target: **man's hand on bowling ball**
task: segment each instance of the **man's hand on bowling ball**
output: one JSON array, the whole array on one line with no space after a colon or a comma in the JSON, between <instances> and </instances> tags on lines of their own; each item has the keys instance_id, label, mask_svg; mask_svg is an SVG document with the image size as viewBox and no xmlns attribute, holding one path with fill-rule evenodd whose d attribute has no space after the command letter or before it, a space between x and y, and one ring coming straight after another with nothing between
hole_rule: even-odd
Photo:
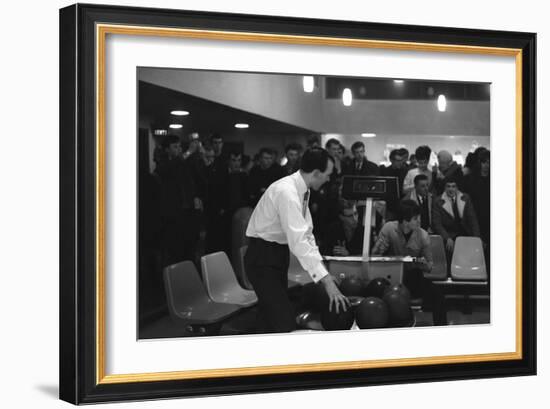
<instances>
[{"instance_id":1,"label":"man's hand on bowling ball","mask_svg":"<svg viewBox=\"0 0 550 409\"><path fill-rule=\"evenodd\" d=\"M337 286L333 277L329 274L321 280L321 281L329 298L329 311L333 312L333 304L334 306L334 310L337 314L341 311L346 311L350 307L350 303L348 299L341 293Z\"/></svg>"}]
</instances>

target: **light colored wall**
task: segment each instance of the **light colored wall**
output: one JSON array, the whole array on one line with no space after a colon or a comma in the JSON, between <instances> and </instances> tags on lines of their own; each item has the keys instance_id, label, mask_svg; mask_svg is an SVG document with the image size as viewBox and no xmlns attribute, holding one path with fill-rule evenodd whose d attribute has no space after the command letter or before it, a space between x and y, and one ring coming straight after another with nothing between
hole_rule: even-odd
<instances>
[{"instance_id":1,"label":"light colored wall","mask_svg":"<svg viewBox=\"0 0 550 409\"><path fill-rule=\"evenodd\" d=\"M337 138L346 148L348 157L350 154L350 147L354 142L359 141L364 143L368 159L376 163L386 160L384 153L387 144L404 145L412 155L417 147L421 145L428 145L435 152L446 150L453 154L459 150L465 158L468 152L473 151L476 146L484 146L490 148L490 137L455 136L452 138L446 135L378 135L374 138L365 138L355 134L324 134L321 139L323 146L329 138Z\"/></svg>"},{"instance_id":2,"label":"light colored wall","mask_svg":"<svg viewBox=\"0 0 550 409\"><path fill-rule=\"evenodd\" d=\"M317 80L318 88L312 93L304 93L302 87L302 76L265 74L142 68L139 72L139 79L157 85L203 98L318 132L352 133L371 132L410 135L460 135L487 136L490 132L489 126L490 102L470 101L448 101L447 111L442 113L437 110L435 101L413 100L355 100L351 107L344 107L340 100L324 100L324 81Z\"/></svg>"}]
</instances>

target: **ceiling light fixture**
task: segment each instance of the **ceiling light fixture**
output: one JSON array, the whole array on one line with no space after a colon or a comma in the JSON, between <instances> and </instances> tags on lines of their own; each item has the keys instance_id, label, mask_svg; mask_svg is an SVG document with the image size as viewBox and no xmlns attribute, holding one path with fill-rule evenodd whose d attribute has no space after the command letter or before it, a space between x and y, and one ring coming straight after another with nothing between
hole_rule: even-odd
<instances>
[{"instance_id":1,"label":"ceiling light fixture","mask_svg":"<svg viewBox=\"0 0 550 409\"><path fill-rule=\"evenodd\" d=\"M171 110L171 115L178 116L185 116L189 115L189 113L188 111L180 110L173 110L172 112Z\"/></svg>"},{"instance_id":2,"label":"ceiling light fixture","mask_svg":"<svg viewBox=\"0 0 550 409\"><path fill-rule=\"evenodd\" d=\"M183 127L183 125L181 124L171 124L168 126L172 129L179 129Z\"/></svg>"},{"instance_id":3,"label":"ceiling light fixture","mask_svg":"<svg viewBox=\"0 0 550 409\"><path fill-rule=\"evenodd\" d=\"M393 80L395 84L403 84L404 82L404 80L399 79L395 79Z\"/></svg>"},{"instance_id":4,"label":"ceiling light fixture","mask_svg":"<svg viewBox=\"0 0 550 409\"><path fill-rule=\"evenodd\" d=\"M438 96L437 103L438 110L441 112L445 112L446 110L447 102L445 96L442 94Z\"/></svg>"},{"instance_id":5,"label":"ceiling light fixture","mask_svg":"<svg viewBox=\"0 0 550 409\"><path fill-rule=\"evenodd\" d=\"M249 128L249 124L243 123L236 123L234 126L239 129L244 129Z\"/></svg>"},{"instance_id":6,"label":"ceiling light fixture","mask_svg":"<svg viewBox=\"0 0 550 409\"><path fill-rule=\"evenodd\" d=\"M372 138L376 137L376 133L361 133L361 136L367 138Z\"/></svg>"},{"instance_id":7,"label":"ceiling light fixture","mask_svg":"<svg viewBox=\"0 0 550 409\"><path fill-rule=\"evenodd\" d=\"M353 100L351 89L347 88L346 87L343 91L342 95L342 99L344 106L351 106L352 104L352 98Z\"/></svg>"},{"instance_id":8,"label":"ceiling light fixture","mask_svg":"<svg viewBox=\"0 0 550 409\"><path fill-rule=\"evenodd\" d=\"M312 76L303 76L303 88L304 92L309 93L313 92L314 88L314 77Z\"/></svg>"}]
</instances>

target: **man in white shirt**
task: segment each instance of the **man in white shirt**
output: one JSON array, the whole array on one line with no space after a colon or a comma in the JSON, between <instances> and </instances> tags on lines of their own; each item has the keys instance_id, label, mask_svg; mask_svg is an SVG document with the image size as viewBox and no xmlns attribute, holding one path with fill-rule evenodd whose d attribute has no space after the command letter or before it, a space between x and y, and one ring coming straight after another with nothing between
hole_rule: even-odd
<instances>
[{"instance_id":1,"label":"man in white shirt","mask_svg":"<svg viewBox=\"0 0 550 409\"><path fill-rule=\"evenodd\" d=\"M246 233L250 241L244 261L248 277L257 295L259 308L266 327L265 331L276 332L289 332L296 329L296 318L294 308L287 294L288 279L289 249L296 256L302 266L310 275L313 281L322 283L329 299L329 308L338 311L348 309L349 301L340 292L333 277L329 274L324 265L312 232L313 226L308 204L310 189L319 190L329 179L334 167L334 162L325 149L314 148L306 151L303 155L300 170L271 184L258 202L250 219Z\"/></svg>"}]
</instances>

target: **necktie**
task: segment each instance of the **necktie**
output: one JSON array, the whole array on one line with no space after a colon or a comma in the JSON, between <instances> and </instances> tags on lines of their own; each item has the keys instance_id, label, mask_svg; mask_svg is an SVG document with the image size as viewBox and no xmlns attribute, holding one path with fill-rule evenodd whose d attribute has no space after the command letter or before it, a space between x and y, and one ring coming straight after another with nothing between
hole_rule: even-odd
<instances>
[{"instance_id":1,"label":"necktie","mask_svg":"<svg viewBox=\"0 0 550 409\"><path fill-rule=\"evenodd\" d=\"M356 164L356 169L358 172L361 168L361 164L362 163L358 162Z\"/></svg>"},{"instance_id":2,"label":"necktie","mask_svg":"<svg viewBox=\"0 0 550 409\"><path fill-rule=\"evenodd\" d=\"M452 200L453 204L452 205L453 214L455 219L455 221L460 222L460 217L457 204L456 202L456 198L455 196Z\"/></svg>"},{"instance_id":3,"label":"necktie","mask_svg":"<svg viewBox=\"0 0 550 409\"><path fill-rule=\"evenodd\" d=\"M306 215L308 204L309 196L310 192L308 189L304 194L303 203L302 214L305 219Z\"/></svg>"}]
</instances>

